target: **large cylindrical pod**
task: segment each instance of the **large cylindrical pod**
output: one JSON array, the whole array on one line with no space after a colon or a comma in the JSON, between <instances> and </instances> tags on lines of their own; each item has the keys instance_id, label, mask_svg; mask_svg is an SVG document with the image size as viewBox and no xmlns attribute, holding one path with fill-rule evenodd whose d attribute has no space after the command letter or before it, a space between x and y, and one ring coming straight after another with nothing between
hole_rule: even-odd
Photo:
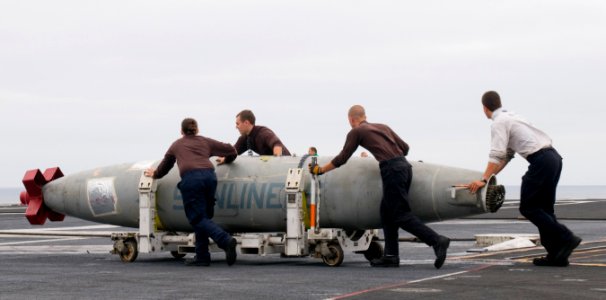
<instances>
[{"instance_id":1,"label":"large cylindrical pod","mask_svg":"<svg viewBox=\"0 0 606 300\"><path fill-rule=\"evenodd\" d=\"M322 186L321 208L320 213L321 217L320 226L329 227L360 229L381 228L379 209L382 196L382 182L378 162L369 158L352 158L343 166L320 177L320 182ZM486 193L471 194L468 190L453 187L456 185L480 179L483 174L480 172L440 165L411 161L413 176L408 199L412 212L426 222L438 221L488 212L486 204ZM491 184L496 184L496 180L492 180Z\"/></svg>"},{"instance_id":2,"label":"large cylindrical pod","mask_svg":"<svg viewBox=\"0 0 606 300\"><path fill-rule=\"evenodd\" d=\"M218 182L214 221L231 232L261 232L284 231L286 214L284 182L289 168L297 168L301 158L291 157L256 157L240 156L233 163L216 167ZM144 169L151 164L139 163L111 166L69 175L46 184L43 188L45 204L54 211L91 221L138 228L138 183ZM379 209L382 193L382 182L377 161L370 158L351 158L346 165L319 177L320 190L319 207L321 228L368 229L381 227ZM413 168L413 177L409 199L413 212L425 221L434 221L486 212L486 195L481 193L473 195L466 191L453 192L452 186L480 178L481 172L411 161ZM176 166L168 175L157 181L157 209L160 228L173 231L192 231L185 216L180 192L177 187L180 178ZM305 191L309 197L311 177L306 170ZM319 157L320 165L330 161L333 157ZM308 160L302 165L307 166Z\"/></svg>"}]
</instances>

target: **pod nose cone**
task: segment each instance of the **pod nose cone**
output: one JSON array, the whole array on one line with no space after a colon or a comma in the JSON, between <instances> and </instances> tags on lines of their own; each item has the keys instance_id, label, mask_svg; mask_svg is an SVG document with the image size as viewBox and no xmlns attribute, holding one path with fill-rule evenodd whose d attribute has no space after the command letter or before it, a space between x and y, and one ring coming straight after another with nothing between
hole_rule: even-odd
<instances>
[{"instance_id":1,"label":"pod nose cone","mask_svg":"<svg viewBox=\"0 0 606 300\"><path fill-rule=\"evenodd\" d=\"M26 207L29 203L29 193L28 195L27 191L22 191L20 194L20 201L22 205L26 205Z\"/></svg>"},{"instance_id":2,"label":"pod nose cone","mask_svg":"<svg viewBox=\"0 0 606 300\"><path fill-rule=\"evenodd\" d=\"M47 218L53 221L62 221L65 216L51 210L44 205L44 197L42 191L42 187L47 183L63 176L63 174L59 168L55 167L56 168L50 168L45 170L43 175L39 169L29 170L26 172L22 181L26 190L20 193L20 199L23 204L27 204L27 207L25 215L29 222L34 225L40 225L44 224Z\"/></svg>"}]
</instances>

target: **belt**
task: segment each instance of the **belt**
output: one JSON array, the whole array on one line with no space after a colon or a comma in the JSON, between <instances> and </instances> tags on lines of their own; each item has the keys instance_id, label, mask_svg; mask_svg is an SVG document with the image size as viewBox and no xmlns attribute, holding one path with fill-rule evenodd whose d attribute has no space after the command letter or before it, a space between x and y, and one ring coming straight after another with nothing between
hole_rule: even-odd
<instances>
[{"instance_id":1,"label":"belt","mask_svg":"<svg viewBox=\"0 0 606 300\"><path fill-rule=\"evenodd\" d=\"M405 157L403 156L400 156L385 160L379 162L380 167L382 167L392 162L399 161L407 161Z\"/></svg>"},{"instance_id":2,"label":"belt","mask_svg":"<svg viewBox=\"0 0 606 300\"><path fill-rule=\"evenodd\" d=\"M552 150L556 150L553 147L549 146L550 147L543 148L527 156L527 159L532 159L546 152Z\"/></svg>"},{"instance_id":3,"label":"belt","mask_svg":"<svg viewBox=\"0 0 606 300\"><path fill-rule=\"evenodd\" d=\"M212 168L200 168L196 169L192 169L182 173L181 176L183 176L195 173L200 172L214 171L214 169Z\"/></svg>"}]
</instances>

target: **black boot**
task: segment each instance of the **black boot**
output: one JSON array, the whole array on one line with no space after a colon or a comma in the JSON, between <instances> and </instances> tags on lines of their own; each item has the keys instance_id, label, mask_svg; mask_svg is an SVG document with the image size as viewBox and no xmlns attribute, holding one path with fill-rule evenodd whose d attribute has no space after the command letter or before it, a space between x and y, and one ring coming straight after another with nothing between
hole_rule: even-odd
<instances>
[{"instance_id":1,"label":"black boot","mask_svg":"<svg viewBox=\"0 0 606 300\"><path fill-rule=\"evenodd\" d=\"M188 260L183 263L187 266L210 266L210 260L202 259L198 259L198 257L196 255L192 260Z\"/></svg>"},{"instance_id":2,"label":"black boot","mask_svg":"<svg viewBox=\"0 0 606 300\"><path fill-rule=\"evenodd\" d=\"M237 241L235 238L231 238L228 243L225 249L226 257L227 264L230 266L234 264L236 260L237 256L236 249L237 245Z\"/></svg>"},{"instance_id":3,"label":"black boot","mask_svg":"<svg viewBox=\"0 0 606 300\"><path fill-rule=\"evenodd\" d=\"M565 243L555 255L554 260L559 262L562 261L568 261L569 256L570 256L575 248L578 247L582 240L581 238L574 235L572 235L571 239Z\"/></svg>"},{"instance_id":4,"label":"black boot","mask_svg":"<svg viewBox=\"0 0 606 300\"><path fill-rule=\"evenodd\" d=\"M372 267L399 267L399 265L400 261L399 256L382 256L381 258L371 260L371 262L370 263Z\"/></svg>"},{"instance_id":5,"label":"black boot","mask_svg":"<svg viewBox=\"0 0 606 300\"><path fill-rule=\"evenodd\" d=\"M436 257L436 261L435 259L434 265L436 269L440 269L444 263L447 253L448 246L449 248L450 239L444 236L438 236L438 241L433 247Z\"/></svg>"},{"instance_id":6,"label":"black boot","mask_svg":"<svg viewBox=\"0 0 606 300\"><path fill-rule=\"evenodd\" d=\"M561 267L565 267L569 265L569 264L568 260L557 260L553 259L548 256L545 257L533 258L533 264L536 266L548 266Z\"/></svg>"}]
</instances>

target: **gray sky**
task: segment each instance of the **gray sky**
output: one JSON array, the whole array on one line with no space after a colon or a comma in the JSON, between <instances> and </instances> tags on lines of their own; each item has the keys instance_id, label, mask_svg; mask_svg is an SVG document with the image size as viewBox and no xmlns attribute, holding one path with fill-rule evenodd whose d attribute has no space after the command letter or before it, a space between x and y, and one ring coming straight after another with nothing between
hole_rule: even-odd
<instances>
[{"instance_id":1,"label":"gray sky","mask_svg":"<svg viewBox=\"0 0 606 300\"><path fill-rule=\"evenodd\" d=\"M340 151L349 128L345 113L352 104L365 105L369 121L389 124L411 146L410 159L484 171L490 141L490 121L483 116L480 98L484 91L495 90L501 94L505 107L523 115L553 138L554 144L565 158L561 184L606 184L603 174L606 131L604 89L606 82L606 1L176 1L4 1L0 2L0 167L0 187L18 187L26 169L60 166L66 174L102 166L161 158L168 147L179 135L180 120L189 116L199 120L202 134L226 142L236 142L235 114L245 107L254 110L259 124L272 128L291 151L302 155L311 144L317 147L321 155L335 155ZM518 185L527 164L520 156L499 177L501 183Z\"/></svg>"}]
</instances>

